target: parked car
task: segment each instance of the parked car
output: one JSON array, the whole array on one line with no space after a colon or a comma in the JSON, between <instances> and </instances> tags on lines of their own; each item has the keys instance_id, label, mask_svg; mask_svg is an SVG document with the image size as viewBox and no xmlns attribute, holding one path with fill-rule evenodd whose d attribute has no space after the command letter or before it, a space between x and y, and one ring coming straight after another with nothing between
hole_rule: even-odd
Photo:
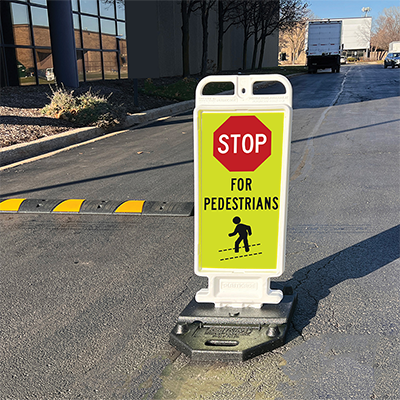
<instances>
[{"instance_id":1,"label":"parked car","mask_svg":"<svg viewBox=\"0 0 400 400\"><path fill-rule=\"evenodd\" d=\"M56 78L55 77L54 73L53 68L47 68L46 71L46 77L47 81L52 81Z\"/></svg>"},{"instance_id":2,"label":"parked car","mask_svg":"<svg viewBox=\"0 0 400 400\"><path fill-rule=\"evenodd\" d=\"M341 56L340 59L340 63L342 64L346 64L347 62L347 57L345 56Z\"/></svg>"},{"instance_id":3,"label":"parked car","mask_svg":"<svg viewBox=\"0 0 400 400\"><path fill-rule=\"evenodd\" d=\"M19 78L23 78L27 77L27 72L26 68L21 62L17 61L18 74Z\"/></svg>"},{"instance_id":4,"label":"parked car","mask_svg":"<svg viewBox=\"0 0 400 400\"><path fill-rule=\"evenodd\" d=\"M391 68L400 67L400 53L389 53L386 57L384 61L384 68L386 68L389 66L393 67Z\"/></svg>"}]
</instances>

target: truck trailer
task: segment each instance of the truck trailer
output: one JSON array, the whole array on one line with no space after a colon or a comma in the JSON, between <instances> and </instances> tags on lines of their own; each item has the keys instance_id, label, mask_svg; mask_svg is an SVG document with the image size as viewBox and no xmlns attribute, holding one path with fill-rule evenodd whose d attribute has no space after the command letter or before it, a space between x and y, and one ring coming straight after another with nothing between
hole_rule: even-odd
<instances>
[{"instance_id":1,"label":"truck trailer","mask_svg":"<svg viewBox=\"0 0 400 400\"><path fill-rule=\"evenodd\" d=\"M322 69L331 68L331 72L340 72L341 38L342 21L319 20L321 21L310 21L308 24L306 46L307 64L309 73L316 73L318 69Z\"/></svg>"}]
</instances>

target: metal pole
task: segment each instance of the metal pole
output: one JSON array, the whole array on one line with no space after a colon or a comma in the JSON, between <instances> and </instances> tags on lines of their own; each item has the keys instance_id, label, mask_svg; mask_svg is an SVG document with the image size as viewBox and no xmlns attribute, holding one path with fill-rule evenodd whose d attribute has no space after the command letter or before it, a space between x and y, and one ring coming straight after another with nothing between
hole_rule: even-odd
<instances>
[{"instance_id":1,"label":"metal pole","mask_svg":"<svg viewBox=\"0 0 400 400\"><path fill-rule=\"evenodd\" d=\"M52 50L55 76L58 83L62 83L68 87L79 87L79 82L77 66L77 62L75 42L71 0L48 0L47 2Z\"/></svg>"}]
</instances>

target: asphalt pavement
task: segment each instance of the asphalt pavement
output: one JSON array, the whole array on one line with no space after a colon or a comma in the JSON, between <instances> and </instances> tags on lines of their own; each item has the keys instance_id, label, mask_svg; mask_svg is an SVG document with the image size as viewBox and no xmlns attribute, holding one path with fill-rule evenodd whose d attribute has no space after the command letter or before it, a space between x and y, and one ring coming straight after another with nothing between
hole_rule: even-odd
<instances>
[{"instance_id":1,"label":"asphalt pavement","mask_svg":"<svg viewBox=\"0 0 400 400\"><path fill-rule=\"evenodd\" d=\"M193 218L125 215L89 215L42 213L0 213L1 237L0 347L2 356L0 399L136 399L153 398L168 399L400 399L400 385L399 192L400 70L374 65L347 65L335 74L329 72L293 77L294 105L290 173L286 269L279 281L291 284L298 296L298 303L285 346L242 363L205 362L195 363L168 345L168 336L180 312L207 282L193 274ZM191 114L187 113L121 132L114 136L80 145L63 152L0 171L0 198L131 200L193 202L193 147Z\"/></svg>"}]
</instances>

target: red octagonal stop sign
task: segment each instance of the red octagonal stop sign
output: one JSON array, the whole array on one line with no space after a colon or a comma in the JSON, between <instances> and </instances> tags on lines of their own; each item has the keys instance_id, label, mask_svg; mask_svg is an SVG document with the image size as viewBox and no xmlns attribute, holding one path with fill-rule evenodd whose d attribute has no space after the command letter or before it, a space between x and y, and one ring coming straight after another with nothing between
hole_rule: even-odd
<instances>
[{"instance_id":1,"label":"red octagonal stop sign","mask_svg":"<svg viewBox=\"0 0 400 400\"><path fill-rule=\"evenodd\" d=\"M213 143L213 156L217 159L231 172L244 171L255 171L271 154L271 131L255 116L231 116L214 132Z\"/></svg>"}]
</instances>

